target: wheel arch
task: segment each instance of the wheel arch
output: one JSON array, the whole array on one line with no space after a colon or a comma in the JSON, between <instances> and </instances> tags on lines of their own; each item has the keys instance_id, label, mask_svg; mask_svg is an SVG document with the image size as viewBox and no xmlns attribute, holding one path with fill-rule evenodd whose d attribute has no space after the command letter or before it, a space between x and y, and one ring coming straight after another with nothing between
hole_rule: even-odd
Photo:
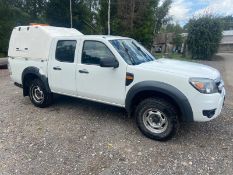
<instances>
[{"instance_id":1,"label":"wheel arch","mask_svg":"<svg viewBox=\"0 0 233 175\"><path fill-rule=\"evenodd\" d=\"M154 96L159 97L165 98L166 99L171 103L176 106L180 115L180 120L182 121L189 122L193 121L193 112L190 104L188 100L184 94L179 90L173 86L170 85L162 82L154 81L144 81L139 83L138 83L131 87L126 96L125 105L125 107L127 111L130 115L133 113L134 109L135 106L142 100L146 98Z\"/></svg>"},{"instance_id":2,"label":"wheel arch","mask_svg":"<svg viewBox=\"0 0 233 175\"><path fill-rule=\"evenodd\" d=\"M44 84L47 91L50 92L51 92L51 90L49 86L48 79L46 76L41 74L39 68L35 67L28 67L26 68L25 68L22 74L22 78L23 94L24 96L28 96L29 94L29 88L30 82L34 80L35 79L40 79L43 83Z\"/></svg>"}]
</instances>

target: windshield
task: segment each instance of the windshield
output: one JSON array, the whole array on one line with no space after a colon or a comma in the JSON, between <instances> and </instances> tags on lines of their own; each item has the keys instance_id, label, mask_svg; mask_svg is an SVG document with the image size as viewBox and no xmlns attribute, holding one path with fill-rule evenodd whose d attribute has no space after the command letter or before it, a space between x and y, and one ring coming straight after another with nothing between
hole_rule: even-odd
<instances>
[{"instance_id":1,"label":"windshield","mask_svg":"<svg viewBox=\"0 0 233 175\"><path fill-rule=\"evenodd\" d=\"M155 59L144 47L134 40L132 39L118 39L116 40L111 40L109 41L119 53L126 62L131 65L137 65L145 62L154 61Z\"/></svg>"}]
</instances>

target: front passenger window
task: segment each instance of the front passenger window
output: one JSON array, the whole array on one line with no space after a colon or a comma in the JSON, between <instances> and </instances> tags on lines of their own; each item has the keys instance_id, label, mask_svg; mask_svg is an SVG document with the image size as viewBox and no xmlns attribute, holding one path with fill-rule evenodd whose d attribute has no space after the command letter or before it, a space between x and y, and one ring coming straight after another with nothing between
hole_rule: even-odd
<instances>
[{"instance_id":1,"label":"front passenger window","mask_svg":"<svg viewBox=\"0 0 233 175\"><path fill-rule=\"evenodd\" d=\"M83 47L82 60L82 64L99 65L100 65L100 60L106 58L110 58L115 59L114 55L112 53L109 49L104 43L97 41L85 41Z\"/></svg>"}]
</instances>

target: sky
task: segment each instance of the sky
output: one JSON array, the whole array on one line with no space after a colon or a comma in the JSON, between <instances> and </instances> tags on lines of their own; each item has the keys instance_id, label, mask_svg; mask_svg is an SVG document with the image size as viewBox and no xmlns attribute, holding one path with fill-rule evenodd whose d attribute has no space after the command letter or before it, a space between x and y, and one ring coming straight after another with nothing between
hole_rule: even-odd
<instances>
[{"instance_id":1,"label":"sky","mask_svg":"<svg viewBox=\"0 0 233 175\"><path fill-rule=\"evenodd\" d=\"M206 14L223 15L221 16L229 15L233 15L233 0L173 0L169 14L173 18L174 22L178 23L183 26L184 25L188 22L188 20L194 16L197 16L202 14Z\"/></svg>"}]
</instances>

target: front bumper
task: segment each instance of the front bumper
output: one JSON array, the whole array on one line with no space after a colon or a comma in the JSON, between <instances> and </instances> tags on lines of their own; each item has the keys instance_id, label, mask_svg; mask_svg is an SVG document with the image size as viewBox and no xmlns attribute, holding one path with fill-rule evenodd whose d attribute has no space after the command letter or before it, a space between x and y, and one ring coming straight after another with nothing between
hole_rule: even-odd
<instances>
[{"instance_id":1,"label":"front bumper","mask_svg":"<svg viewBox=\"0 0 233 175\"><path fill-rule=\"evenodd\" d=\"M202 95L194 100L194 103L192 104L193 114L194 114L193 117L194 121L198 122L202 122L209 121L218 117L220 114L222 110L224 103L225 99L225 95L226 93L224 88L223 88L221 93L209 94Z\"/></svg>"}]
</instances>

